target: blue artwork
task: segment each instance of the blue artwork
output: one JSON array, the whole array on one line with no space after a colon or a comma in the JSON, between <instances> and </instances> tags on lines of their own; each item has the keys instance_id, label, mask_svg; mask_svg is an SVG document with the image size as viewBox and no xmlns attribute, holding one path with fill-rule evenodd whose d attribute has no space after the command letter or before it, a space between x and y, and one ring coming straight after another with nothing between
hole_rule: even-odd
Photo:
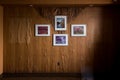
<instances>
[{"instance_id":1,"label":"blue artwork","mask_svg":"<svg viewBox=\"0 0 120 80\"><path fill-rule=\"evenodd\" d=\"M66 44L66 36L56 36L56 44Z\"/></svg>"},{"instance_id":2,"label":"blue artwork","mask_svg":"<svg viewBox=\"0 0 120 80\"><path fill-rule=\"evenodd\" d=\"M57 28L65 28L65 23L64 20L65 22L64 18L57 18Z\"/></svg>"}]
</instances>

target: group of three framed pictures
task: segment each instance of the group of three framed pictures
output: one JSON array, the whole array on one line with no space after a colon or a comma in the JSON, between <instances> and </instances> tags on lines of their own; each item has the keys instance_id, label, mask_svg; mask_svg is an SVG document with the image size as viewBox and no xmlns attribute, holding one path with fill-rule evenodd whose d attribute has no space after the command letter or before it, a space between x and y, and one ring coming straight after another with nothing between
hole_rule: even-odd
<instances>
[{"instance_id":1,"label":"group of three framed pictures","mask_svg":"<svg viewBox=\"0 0 120 80\"><path fill-rule=\"evenodd\" d=\"M71 27L71 36L86 36L86 25L84 24L72 24ZM63 31L67 30L67 17L65 16L55 16L55 31ZM67 46L68 44L68 34L54 34L53 37L53 45L56 46ZM35 27L35 36L50 36L50 25L42 24L36 24Z\"/></svg>"}]
</instances>

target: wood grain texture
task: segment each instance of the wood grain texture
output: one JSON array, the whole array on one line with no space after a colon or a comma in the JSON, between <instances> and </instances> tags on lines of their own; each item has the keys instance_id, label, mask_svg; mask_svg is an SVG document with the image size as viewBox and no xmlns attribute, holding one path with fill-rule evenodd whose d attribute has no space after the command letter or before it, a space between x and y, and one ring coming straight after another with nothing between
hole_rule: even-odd
<instances>
[{"instance_id":1,"label":"wood grain texture","mask_svg":"<svg viewBox=\"0 0 120 80\"><path fill-rule=\"evenodd\" d=\"M3 8L4 7L0 6L0 75L3 71Z\"/></svg>"},{"instance_id":2,"label":"wood grain texture","mask_svg":"<svg viewBox=\"0 0 120 80\"><path fill-rule=\"evenodd\" d=\"M43 5L47 5L45 4L49 5L53 4L52 5L54 4L55 5L61 4L59 5L74 5L78 4L76 5L83 4L112 4L112 0L51 0L53 1L47 0L10 0L12 1L6 0L1 0L0 3L1 4L32 4Z\"/></svg>"},{"instance_id":3,"label":"wood grain texture","mask_svg":"<svg viewBox=\"0 0 120 80\"><path fill-rule=\"evenodd\" d=\"M70 23L67 24L67 29L64 33L68 34L69 40L68 44L69 43L67 47L57 47L52 45L53 41L53 34L59 33L54 31L54 25L53 27L49 21L49 20L42 18L36 10L35 8L27 7L22 7L16 6L18 7L12 6L13 7L8 6L8 8L6 5L4 12L4 73L55 73L61 73L59 72L68 73L76 73L83 72L87 69L88 70L92 70L94 66L93 64L99 64L101 63L94 62L96 58L94 57L98 56L94 54L100 54L100 56L104 56L111 47L113 43L111 34L112 28L111 24L111 19L108 18L112 15L109 15L104 18L103 15L105 14L109 14L110 11L106 12L104 10L102 7L87 7L82 10L77 17L73 19ZM71 29L70 31L71 24L86 24L87 26L87 36L85 37L73 37L70 35ZM35 37L35 27L34 29L35 24L50 24L51 26L51 36L47 37ZM106 54L108 60L112 57L108 55L110 54ZM107 64L107 60L106 63L107 67L108 65L110 66L112 64ZM105 51L105 46L109 48ZM100 68L100 66L95 65L95 67ZM109 31L107 31L108 29L105 28L109 26ZM103 20L108 20L108 22ZM104 22L103 24L101 23ZM102 38L105 37L107 38Z\"/></svg>"}]
</instances>

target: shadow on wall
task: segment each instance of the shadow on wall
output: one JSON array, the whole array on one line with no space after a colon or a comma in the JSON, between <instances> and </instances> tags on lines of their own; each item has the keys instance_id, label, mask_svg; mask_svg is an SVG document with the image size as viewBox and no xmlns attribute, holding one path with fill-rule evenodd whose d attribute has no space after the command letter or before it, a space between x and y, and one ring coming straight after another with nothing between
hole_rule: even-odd
<instances>
[{"instance_id":1,"label":"shadow on wall","mask_svg":"<svg viewBox=\"0 0 120 80\"><path fill-rule=\"evenodd\" d=\"M118 78L119 77L116 72L116 71L119 72L118 69L120 68L119 63L120 59L119 61L119 57L118 55L120 51L119 47L120 43L120 20L119 22L120 16L120 5L111 5L109 6L105 6L101 7L102 9L101 13L102 12L101 16L100 20L101 18L100 31L99 29L100 33L99 39L94 45L94 49L93 54L94 52L93 65L93 70L92 72L91 68L87 67L87 66L83 69L82 76L82 80L104 80L113 79L113 80Z\"/></svg>"},{"instance_id":2,"label":"shadow on wall","mask_svg":"<svg viewBox=\"0 0 120 80\"><path fill-rule=\"evenodd\" d=\"M101 36L98 42L96 44L95 42L94 59L93 61L94 65L93 63L94 75L94 79L97 80L101 80L105 79L107 80L112 78L115 79L115 76L113 75L116 75L115 71L117 71L119 67L115 67L118 66L118 58L119 60L118 53L119 49L118 45L120 44L119 40L120 42L119 31L120 33L120 20L119 22L120 16L120 6L118 5L113 5L115 6L111 5L113 6L104 6L102 9L101 28L100 32L101 30Z\"/></svg>"}]
</instances>

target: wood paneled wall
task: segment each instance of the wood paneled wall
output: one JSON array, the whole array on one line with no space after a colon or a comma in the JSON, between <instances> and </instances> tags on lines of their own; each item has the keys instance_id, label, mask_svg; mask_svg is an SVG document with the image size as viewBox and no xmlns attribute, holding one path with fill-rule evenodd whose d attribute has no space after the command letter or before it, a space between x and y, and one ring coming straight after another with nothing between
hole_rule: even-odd
<instances>
[{"instance_id":1,"label":"wood paneled wall","mask_svg":"<svg viewBox=\"0 0 120 80\"><path fill-rule=\"evenodd\" d=\"M49 5L53 4L51 5L55 4L53 5L57 4L56 5L60 4L65 5L74 5L79 4L77 5L82 4L112 4L112 0L51 0L53 1L47 0L10 0L12 1L6 0L1 0L0 3L1 4L33 4L44 5L48 4L46 5L50 4Z\"/></svg>"},{"instance_id":2,"label":"wood paneled wall","mask_svg":"<svg viewBox=\"0 0 120 80\"><path fill-rule=\"evenodd\" d=\"M69 38L68 40L69 42L68 46L64 47L52 46L53 40L53 34L59 33L55 31L54 30L54 26L52 26L49 20L42 18L35 8L31 7L24 7L14 6L10 7L10 6L4 8L4 73L30 73L55 72L62 72L66 73L70 72L77 73L84 71L87 67L87 69L92 69L94 66L101 69L101 66L97 65L99 64L103 64L102 61L106 62L107 63L103 66L108 66L112 65L108 63L111 58L111 54L109 57L109 53L112 53L112 50L113 46L112 29L112 22L110 18L111 14L109 9L106 13L102 7L87 7L82 10L77 17L73 19L70 23L67 24L67 31L65 31L66 35L67 33ZM70 35L71 29L70 31L71 24L86 24L87 26L87 36L83 37L73 37ZM51 26L51 36L49 37L35 37L35 24L50 24ZM96 59L97 56L101 57L103 58ZM107 67L103 67L102 69L106 68ZM109 28L109 29L106 28L110 27Z\"/></svg>"},{"instance_id":3,"label":"wood paneled wall","mask_svg":"<svg viewBox=\"0 0 120 80\"><path fill-rule=\"evenodd\" d=\"M4 7L0 6L0 75L3 71L3 8Z\"/></svg>"}]
</instances>

